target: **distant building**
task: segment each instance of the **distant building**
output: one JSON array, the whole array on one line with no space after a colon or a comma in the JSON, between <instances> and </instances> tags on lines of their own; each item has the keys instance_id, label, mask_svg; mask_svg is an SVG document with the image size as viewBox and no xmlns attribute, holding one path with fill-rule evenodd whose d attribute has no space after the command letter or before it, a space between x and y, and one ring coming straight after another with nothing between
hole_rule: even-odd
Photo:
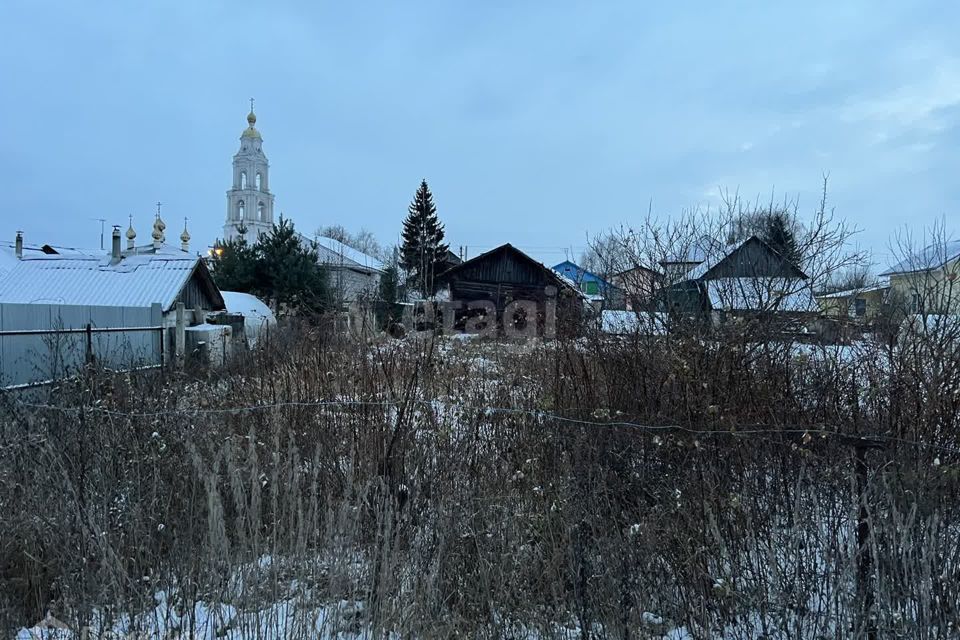
<instances>
[{"instance_id":1,"label":"distant building","mask_svg":"<svg viewBox=\"0 0 960 640\"><path fill-rule=\"evenodd\" d=\"M308 246L315 246L318 253L318 262L327 269L328 281L336 301L347 304L363 299L370 299L378 294L380 279L384 271L384 266L380 260L355 249L334 239L326 237L317 237L312 239L300 234L300 241Z\"/></svg>"},{"instance_id":2,"label":"distant building","mask_svg":"<svg viewBox=\"0 0 960 640\"><path fill-rule=\"evenodd\" d=\"M129 228L127 250L122 250L119 230L114 232L111 252L52 247L48 245L25 247L19 235L12 254L5 246L0 251L0 303L76 305L110 307L150 307L156 303L162 307L164 326L174 326L176 304L182 302L187 312L187 324L202 324L209 313L225 310L224 301L205 264L204 260L188 251L189 234L184 230L179 248L164 244L165 225L158 215L154 224L152 245L134 246L135 234Z\"/></svg>"},{"instance_id":3,"label":"distant building","mask_svg":"<svg viewBox=\"0 0 960 640\"><path fill-rule=\"evenodd\" d=\"M817 301L823 314L828 317L840 320L852 320L857 322L868 323L880 315L886 305L890 288L889 284L881 283L873 285L828 293L817 296Z\"/></svg>"},{"instance_id":4,"label":"distant building","mask_svg":"<svg viewBox=\"0 0 960 640\"><path fill-rule=\"evenodd\" d=\"M456 327L469 329L469 324L478 322L478 316L486 317L486 323L495 323L500 334L525 333L570 335L579 331L585 310L586 298L573 282L535 260L510 244L503 245L466 261L442 273L441 280L448 290L449 301L462 306L456 313Z\"/></svg>"},{"instance_id":5,"label":"distant building","mask_svg":"<svg viewBox=\"0 0 960 640\"><path fill-rule=\"evenodd\" d=\"M262 148L262 136L255 126L257 119L251 104L251 110L247 117L248 126L240 136L240 147L233 159L233 179L231 188L227 192L227 213L223 231L223 240L235 240L240 234L241 229L245 229L248 240L252 245L260 235L270 232L273 224L274 194L269 191L269 164Z\"/></svg>"},{"instance_id":6,"label":"distant building","mask_svg":"<svg viewBox=\"0 0 960 640\"><path fill-rule=\"evenodd\" d=\"M905 307L904 312L911 314L960 314L960 239L927 246L917 254L909 256L880 275L889 278L891 292Z\"/></svg>"},{"instance_id":7,"label":"distant building","mask_svg":"<svg viewBox=\"0 0 960 640\"><path fill-rule=\"evenodd\" d=\"M658 295L666 310L676 315L711 317L714 322L722 322L731 316L753 316L777 314L783 317L812 318L818 309L806 274L756 235L732 246L724 253L697 265L685 274L684 279L661 290Z\"/></svg>"},{"instance_id":8,"label":"distant building","mask_svg":"<svg viewBox=\"0 0 960 640\"><path fill-rule=\"evenodd\" d=\"M439 269L440 273L442 273L448 269L458 265L463 262L462 258L452 251L449 248L446 253Z\"/></svg>"},{"instance_id":9,"label":"distant building","mask_svg":"<svg viewBox=\"0 0 960 640\"><path fill-rule=\"evenodd\" d=\"M623 308L627 310L638 311L649 307L654 298L654 294L663 284L663 274L653 269L639 265L615 274L610 277L610 282L623 292L624 302Z\"/></svg>"},{"instance_id":10,"label":"distant building","mask_svg":"<svg viewBox=\"0 0 960 640\"><path fill-rule=\"evenodd\" d=\"M223 230L223 240L234 240L244 233L248 243L254 244L259 236L269 233L274 225L274 195L269 188L269 163L262 147L262 137L256 126L257 119L252 106L247 118L248 125L240 137L240 148L233 157L232 186L227 192L227 215ZM348 304L376 294L384 267L380 261L331 238L321 237L311 238L299 233L299 240L306 246L316 246L319 261L327 270L330 285L336 301L342 304Z\"/></svg>"},{"instance_id":11,"label":"distant building","mask_svg":"<svg viewBox=\"0 0 960 640\"><path fill-rule=\"evenodd\" d=\"M602 277L583 268L568 260L554 266L553 270L573 282L582 293L589 297L593 305L608 309L625 309L624 293L621 289Z\"/></svg>"},{"instance_id":12,"label":"distant building","mask_svg":"<svg viewBox=\"0 0 960 640\"><path fill-rule=\"evenodd\" d=\"M664 255L659 262L662 269L664 284L672 284L687 279L687 274L713 256L723 253L722 244L710 236L705 235L688 242L680 242Z\"/></svg>"}]
</instances>

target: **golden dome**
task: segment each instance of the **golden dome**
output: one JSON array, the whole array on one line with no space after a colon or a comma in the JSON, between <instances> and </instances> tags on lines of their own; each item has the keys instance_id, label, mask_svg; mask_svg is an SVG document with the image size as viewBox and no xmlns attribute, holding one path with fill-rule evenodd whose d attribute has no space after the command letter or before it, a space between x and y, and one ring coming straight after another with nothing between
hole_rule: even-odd
<instances>
[{"instance_id":1,"label":"golden dome","mask_svg":"<svg viewBox=\"0 0 960 640\"><path fill-rule=\"evenodd\" d=\"M247 120L250 127L254 127L256 123L256 117L255 113L251 110L247 117Z\"/></svg>"}]
</instances>

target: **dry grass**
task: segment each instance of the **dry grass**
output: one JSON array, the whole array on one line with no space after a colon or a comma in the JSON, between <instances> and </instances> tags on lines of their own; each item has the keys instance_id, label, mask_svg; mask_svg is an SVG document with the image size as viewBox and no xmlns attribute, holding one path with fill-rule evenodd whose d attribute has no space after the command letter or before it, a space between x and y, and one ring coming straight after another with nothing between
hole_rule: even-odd
<instances>
[{"instance_id":1,"label":"dry grass","mask_svg":"<svg viewBox=\"0 0 960 640\"><path fill-rule=\"evenodd\" d=\"M170 375L88 376L61 387L37 408L7 399L0 422L0 622L7 631L34 622L49 610L76 629L127 612L155 611L155 594L164 592L185 616L180 629L189 629L195 602L234 607L217 624L220 631L265 638L278 602L294 610L284 637L315 637L315 612L334 606L322 629L430 637L523 635L640 638L680 625L695 637L858 637L875 627L882 637L942 637L955 633L960 599L957 448L960 364L867 344L857 357L835 358L812 346L802 354L776 341L697 335L516 345L452 341L340 342L318 330L302 328L274 337L270 349L222 374L201 378ZM882 447L867 452L868 478L863 493L855 482L852 443L866 434L882 437ZM869 517L869 572L864 580L856 536L861 495Z\"/></svg>"}]
</instances>

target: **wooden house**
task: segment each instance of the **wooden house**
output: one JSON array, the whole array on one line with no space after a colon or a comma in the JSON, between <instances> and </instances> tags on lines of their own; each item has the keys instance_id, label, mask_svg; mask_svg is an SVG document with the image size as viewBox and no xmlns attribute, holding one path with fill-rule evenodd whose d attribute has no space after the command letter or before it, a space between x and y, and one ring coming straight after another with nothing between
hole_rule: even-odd
<instances>
[{"instance_id":1,"label":"wooden house","mask_svg":"<svg viewBox=\"0 0 960 640\"><path fill-rule=\"evenodd\" d=\"M454 325L456 329L471 331L496 329L498 335L536 335L548 337L555 335L567 336L579 332L587 300L573 282L535 260L510 244L505 244L453 267L441 274L440 281L448 288L450 302L456 307Z\"/></svg>"},{"instance_id":2,"label":"wooden house","mask_svg":"<svg viewBox=\"0 0 960 640\"><path fill-rule=\"evenodd\" d=\"M613 275L610 279L611 283L623 292L624 308L631 311L639 311L650 308L650 303L654 298L654 293L663 285L663 274L657 271L641 265L637 265Z\"/></svg>"},{"instance_id":3,"label":"wooden house","mask_svg":"<svg viewBox=\"0 0 960 640\"><path fill-rule=\"evenodd\" d=\"M574 283L582 293L588 297L592 305L598 309L625 309L625 298L623 290L601 276L587 270L571 261L567 260L551 267L553 270Z\"/></svg>"},{"instance_id":4,"label":"wooden house","mask_svg":"<svg viewBox=\"0 0 960 640\"><path fill-rule=\"evenodd\" d=\"M758 237L752 236L746 240L730 247L724 252L699 264L687 273L682 280L660 291L661 302L667 311L678 315L710 317L714 322L721 322L731 316L755 316L776 314L781 317L803 318L816 316L817 307L807 276L802 270Z\"/></svg>"}]
</instances>

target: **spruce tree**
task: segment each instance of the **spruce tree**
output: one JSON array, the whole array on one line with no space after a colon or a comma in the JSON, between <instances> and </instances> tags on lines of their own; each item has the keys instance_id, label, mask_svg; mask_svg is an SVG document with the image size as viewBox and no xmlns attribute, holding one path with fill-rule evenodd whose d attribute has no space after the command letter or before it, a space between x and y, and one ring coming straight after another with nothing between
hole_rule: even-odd
<instances>
[{"instance_id":1,"label":"spruce tree","mask_svg":"<svg viewBox=\"0 0 960 640\"><path fill-rule=\"evenodd\" d=\"M793 227L792 221L784 212L772 212L766 217L762 235L763 239L774 249L793 264L799 267L802 257Z\"/></svg>"},{"instance_id":2,"label":"spruce tree","mask_svg":"<svg viewBox=\"0 0 960 640\"><path fill-rule=\"evenodd\" d=\"M272 300L278 309L285 304L289 306L315 312L321 311L329 307L330 297L326 271L318 262L316 244L305 245L295 230L293 223L280 216L279 224L275 224L269 233L261 236L255 248L257 259L257 289L265 297Z\"/></svg>"},{"instance_id":3,"label":"spruce tree","mask_svg":"<svg viewBox=\"0 0 960 640\"><path fill-rule=\"evenodd\" d=\"M437 286L436 277L442 270L448 247L444 242L444 226L439 220L433 198L426 181L422 180L413 200L408 207L408 214L403 224L401 254L401 265L408 274L408 282L425 296L429 296L435 293Z\"/></svg>"},{"instance_id":4,"label":"spruce tree","mask_svg":"<svg viewBox=\"0 0 960 640\"><path fill-rule=\"evenodd\" d=\"M218 287L222 290L249 293L255 291L257 284L257 262L255 249L247 243L245 234L241 233L239 237L223 242L217 241L211 260L211 273Z\"/></svg>"}]
</instances>

